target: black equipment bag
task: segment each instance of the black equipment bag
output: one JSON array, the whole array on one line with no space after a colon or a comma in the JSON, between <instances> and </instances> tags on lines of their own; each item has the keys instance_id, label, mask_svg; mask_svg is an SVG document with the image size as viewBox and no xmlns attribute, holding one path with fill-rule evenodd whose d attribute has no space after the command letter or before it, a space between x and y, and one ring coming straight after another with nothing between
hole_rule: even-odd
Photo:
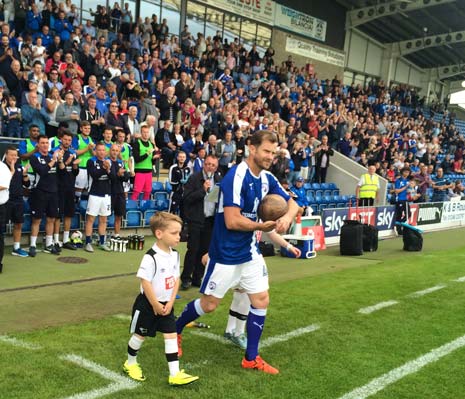
<instances>
[{"instance_id":1,"label":"black equipment bag","mask_svg":"<svg viewBox=\"0 0 465 399\"><path fill-rule=\"evenodd\" d=\"M340 239L340 254L343 255L354 256L358 256L363 254L363 225L359 221L349 220L345 220L344 224L341 228Z\"/></svg>"},{"instance_id":2,"label":"black equipment bag","mask_svg":"<svg viewBox=\"0 0 465 399\"><path fill-rule=\"evenodd\" d=\"M377 251L378 247L378 229L374 226L369 225L367 224L363 224L363 251L368 252L372 252Z\"/></svg>"},{"instance_id":3,"label":"black equipment bag","mask_svg":"<svg viewBox=\"0 0 465 399\"><path fill-rule=\"evenodd\" d=\"M423 244L423 238L421 233L417 229L411 228L406 224L403 224L403 250L408 251L421 251Z\"/></svg>"},{"instance_id":4,"label":"black equipment bag","mask_svg":"<svg viewBox=\"0 0 465 399\"><path fill-rule=\"evenodd\" d=\"M275 252L274 245L271 243L261 241L257 244L259 245L259 249L261 253L264 257L275 256Z\"/></svg>"}]
</instances>

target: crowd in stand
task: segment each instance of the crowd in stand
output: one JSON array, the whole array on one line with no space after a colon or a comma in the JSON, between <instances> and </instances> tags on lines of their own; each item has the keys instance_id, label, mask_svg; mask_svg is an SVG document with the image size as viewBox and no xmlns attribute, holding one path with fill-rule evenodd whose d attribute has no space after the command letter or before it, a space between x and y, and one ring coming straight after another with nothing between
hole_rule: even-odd
<instances>
[{"instance_id":1,"label":"crowd in stand","mask_svg":"<svg viewBox=\"0 0 465 399\"><path fill-rule=\"evenodd\" d=\"M173 190L172 212L179 212L183 186L192 172L201 170L205 156L216 155L222 174L248 156L248 140L255 131L266 129L277 133L279 149L271 170L283 183L301 191L304 182L325 182L331 158L336 150L364 166L374 165L378 174L393 183L407 167L414 176L418 192L415 201L444 200L450 196L463 194L463 185L444 179L448 172L465 174L463 163L464 140L453 124L453 118L439 123L424 117L421 110L424 102L413 89L403 85L388 87L381 81L372 80L364 87L354 84L345 87L337 76L330 80L320 79L312 64L297 66L290 55L283 63L275 63L273 48L261 51L254 45L247 47L237 39L230 42L222 38L220 30L214 37L204 37L200 32L194 37L185 25L179 38L171 33L166 20L159 21L156 15L135 21L127 5L109 10L99 5L93 20L81 24L78 9L70 2L22 1L4 2L0 49L0 100L2 112L1 136L27 139L18 148L25 175L40 174L28 161L40 153L52 167L64 161L64 169L75 176L75 195L78 199L88 187L89 161L95 168L107 170L111 181L118 180L118 193L132 191L132 199L149 198L154 164L168 168ZM49 152L38 148L43 136L48 137ZM107 157L119 161L123 170L113 169ZM97 195L112 194L111 188L101 186ZM401 112L404 106L414 107L411 113ZM70 144L63 145L62 137L71 137ZM53 229L50 220L47 237ZM51 248L52 240L48 238L47 247ZM85 229L92 231L92 223Z\"/></svg>"}]
</instances>

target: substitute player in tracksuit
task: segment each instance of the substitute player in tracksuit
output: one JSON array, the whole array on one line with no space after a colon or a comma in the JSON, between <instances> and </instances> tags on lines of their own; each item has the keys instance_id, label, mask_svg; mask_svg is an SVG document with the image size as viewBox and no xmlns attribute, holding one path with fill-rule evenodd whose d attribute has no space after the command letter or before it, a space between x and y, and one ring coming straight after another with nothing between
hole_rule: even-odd
<instances>
[{"instance_id":1,"label":"substitute player in tracksuit","mask_svg":"<svg viewBox=\"0 0 465 399\"><path fill-rule=\"evenodd\" d=\"M88 252L94 252L92 245L92 233L95 217L99 216L98 232L99 236L99 248L105 251L111 251L110 247L105 242L107 221L107 217L111 214L111 179L114 172L111 166L111 160L106 157L106 146L102 143L96 144L96 156L87 161L87 172L91 181L88 204L86 214L86 228L85 226L86 241L85 250Z\"/></svg>"}]
</instances>

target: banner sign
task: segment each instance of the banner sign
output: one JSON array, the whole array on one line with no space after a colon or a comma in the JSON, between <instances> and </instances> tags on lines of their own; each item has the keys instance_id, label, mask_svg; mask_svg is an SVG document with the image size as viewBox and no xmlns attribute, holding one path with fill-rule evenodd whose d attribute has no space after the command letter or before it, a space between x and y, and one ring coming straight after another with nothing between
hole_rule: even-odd
<instances>
[{"instance_id":1,"label":"banner sign","mask_svg":"<svg viewBox=\"0 0 465 399\"><path fill-rule=\"evenodd\" d=\"M341 52L322 47L312 43L300 40L294 38L288 37L286 41L286 51L291 53L315 60L321 61L341 67L345 67L345 54Z\"/></svg>"},{"instance_id":2,"label":"banner sign","mask_svg":"<svg viewBox=\"0 0 465 399\"><path fill-rule=\"evenodd\" d=\"M275 2L271 0L198 0L202 3L216 7L228 12L229 12L270 25L274 25L275 6Z\"/></svg>"},{"instance_id":3,"label":"banner sign","mask_svg":"<svg viewBox=\"0 0 465 399\"><path fill-rule=\"evenodd\" d=\"M419 226L429 224L436 224L441 222L442 219L443 205L442 201L437 203L420 203L418 208L417 225Z\"/></svg>"},{"instance_id":4,"label":"banner sign","mask_svg":"<svg viewBox=\"0 0 465 399\"><path fill-rule=\"evenodd\" d=\"M465 201L460 201L458 202L447 202L443 203L442 219L441 220L442 222L446 222L465 221Z\"/></svg>"},{"instance_id":5,"label":"banner sign","mask_svg":"<svg viewBox=\"0 0 465 399\"><path fill-rule=\"evenodd\" d=\"M304 36L324 42L325 40L327 24L326 21L316 18L280 4L276 4L276 9L274 22L275 26L291 31Z\"/></svg>"},{"instance_id":6,"label":"banner sign","mask_svg":"<svg viewBox=\"0 0 465 399\"><path fill-rule=\"evenodd\" d=\"M393 229L395 221L395 206L383 206L381 207L358 208L360 209L353 208L325 209L323 212L323 224L325 232L325 237L332 237L340 235L340 231L345 219L349 217L350 220L358 220L365 224L369 224L377 227L379 231Z\"/></svg>"}]
</instances>

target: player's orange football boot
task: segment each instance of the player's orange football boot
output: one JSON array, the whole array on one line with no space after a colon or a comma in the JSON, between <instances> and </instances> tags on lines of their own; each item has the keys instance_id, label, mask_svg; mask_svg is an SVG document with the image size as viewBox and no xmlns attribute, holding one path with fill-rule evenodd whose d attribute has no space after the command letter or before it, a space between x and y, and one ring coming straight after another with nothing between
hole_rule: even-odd
<instances>
[{"instance_id":1,"label":"player's orange football boot","mask_svg":"<svg viewBox=\"0 0 465 399\"><path fill-rule=\"evenodd\" d=\"M273 367L267 363L259 356L258 356L253 360L249 361L244 358L243 357L242 363L242 367L246 369L255 369L270 374L275 375L279 373L279 370Z\"/></svg>"}]
</instances>

